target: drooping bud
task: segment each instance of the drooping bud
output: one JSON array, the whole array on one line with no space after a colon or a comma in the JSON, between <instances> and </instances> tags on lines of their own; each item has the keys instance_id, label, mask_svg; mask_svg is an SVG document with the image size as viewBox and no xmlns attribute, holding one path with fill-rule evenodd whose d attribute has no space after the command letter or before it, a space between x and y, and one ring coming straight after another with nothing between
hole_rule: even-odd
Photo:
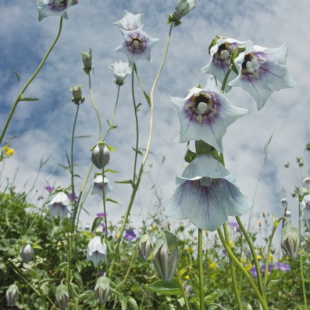
<instances>
[{"instance_id":1,"label":"drooping bud","mask_svg":"<svg viewBox=\"0 0 310 310\"><path fill-rule=\"evenodd\" d=\"M110 290L110 279L104 276L100 276L102 277L99 277L96 283L95 289L94 291L95 297L98 302L100 305L105 303L107 300L109 296Z\"/></svg>"},{"instance_id":2,"label":"drooping bud","mask_svg":"<svg viewBox=\"0 0 310 310\"><path fill-rule=\"evenodd\" d=\"M69 303L69 295L67 286L66 286L62 284L56 288L56 302L57 302L60 309L61 310L65 310L67 307Z\"/></svg>"},{"instance_id":3,"label":"drooping bud","mask_svg":"<svg viewBox=\"0 0 310 310\"><path fill-rule=\"evenodd\" d=\"M140 240L139 247L139 254L142 259L146 261L150 255L152 251L152 247L149 235L148 234L144 234L141 238Z\"/></svg>"},{"instance_id":4,"label":"drooping bud","mask_svg":"<svg viewBox=\"0 0 310 310\"><path fill-rule=\"evenodd\" d=\"M93 146L91 158L92 162L98 169L102 169L109 163L110 157L109 150L103 141L100 141L94 148Z\"/></svg>"},{"instance_id":5,"label":"drooping bud","mask_svg":"<svg viewBox=\"0 0 310 310\"><path fill-rule=\"evenodd\" d=\"M178 262L179 258L178 249L178 244L177 237L169 231L164 231L158 235L157 240L153 258L154 263L155 267L159 274L160 278L166 281L171 281L175 272Z\"/></svg>"},{"instance_id":6,"label":"drooping bud","mask_svg":"<svg viewBox=\"0 0 310 310\"><path fill-rule=\"evenodd\" d=\"M284 251L285 251L287 255L289 255L291 259L295 259L297 257L299 250L300 240L298 234L298 232L296 228L290 225L286 225L282 230L281 246Z\"/></svg>"},{"instance_id":7,"label":"drooping bud","mask_svg":"<svg viewBox=\"0 0 310 310\"><path fill-rule=\"evenodd\" d=\"M20 251L20 255L24 263L29 263L32 258L34 254L34 251L32 247L28 242L26 245L24 245Z\"/></svg>"},{"instance_id":8,"label":"drooping bud","mask_svg":"<svg viewBox=\"0 0 310 310\"><path fill-rule=\"evenodd\" d=\"M13 284L12 285L11 284L6 292L6 296L7 304L9 307L13 307L15 304L15 303L19 297L19 293L17 285Z\"/></svg>"},{"instance_id":9,"label":"drooping bud","mask_svg":"<svg viewBox=\"0 0 310 310\"><path fill-rule=\"evenodd\" d=\"M310 143L307 143L306 146L306 150L309 151L310 151Z\"/></svg>"},{"instance_id":10,"label":"drooping bud","mask_svg":"<svg viewBox=\"0 0 310 310\"><path fill-rule=\"evenodd\" d=\"M285 213L285 217L290 220L292 215L291 216L291 212L288 208Z\"/></svg>"},{"instance_id":11,"label":"drooping bud","mask_svg":"<svg viewBox=\"0 0 310 310\"><path fill-rule=\"evenodd\" d=\"M77 85L77 86L72 87L71 86L70 91L72 91L72 97L71 101L75 103L76 105L80 104L84 102L85 98L82 94L82 87L81 85Z\"/></svg>"},{"instance_id":12,"label":"drooping bud","mask_svg":"<svg viewBox=\"0 0 310 310\"><path fill-rule=\"evenodd\" d=\"M284 166L286 167L284 168L288 168L289 166L289 162L286 162Z\"/></svg>"},{"instance_id":13,"label":"drooping bud","mask_svg":"<svg viewBox=\"0 0 310 310\"><path fill-rule=\"evenodd\" d=\"M181 18L182 18L186 15L196 6L197 0L178 0L178 2L175 8L175 9L174 13L169 15L168 19L168 23L174 23L174 26L177 26L181 24Z\"/></svg>"},{"instance_id":14,"label":"drooping bud","mask_svg":"<svg viewBox=\"0 0 310 310\"><path fill-rule=\"evenodd\" d=\"M83 63L84 67L83 69L86 74L90 74L89 73L92 69L92 52L90 48L88 52L81 52L82 58Z\"/></svg>"},{"instance_id":15,"label":"drooping bud","mask_svg":"<svg viewBox=\"0 0 310 310\"><path fill-rule=\"evenodd\" d=\"M282 199L281 197L281 204L284 210L285 209L287 208L287 203L288 205L287 200L284 196Z\"/></svg>"}]
</instances>

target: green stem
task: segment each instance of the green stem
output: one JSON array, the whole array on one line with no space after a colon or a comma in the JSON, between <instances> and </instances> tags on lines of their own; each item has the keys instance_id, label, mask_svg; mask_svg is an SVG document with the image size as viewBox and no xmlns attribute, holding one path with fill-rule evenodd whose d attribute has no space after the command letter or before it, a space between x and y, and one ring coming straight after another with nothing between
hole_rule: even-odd
<instances>
[{"instance_id":1,"label":"green stem","mask_svg":"<svg viewBox=\"0 0 310 310\"><path fill-rule=\"evenodd\" d=\"M5 134L12 117L18 104L22 99L23 98L23 94L33 80L36 76L44 64L49 55L57 42L59 38L61 33L62 27L63 18L61 16L58 32L56 37L46 54L37 68L33 74L30 78L26 83L18 95L9 114L2 132L0 138L0 145L2 142Z\"/></svg>"},{"instance_id":2,"label":"green stem","mask_svg":"<svg viewBox=\"0 0 310 310\"><path fill-rule=\"evenodd\" d=\"M107 243L108 237L108 232L107 219L106 204L105 189L104 178L105 174L104 171L104 167L102 170L102 191L103 209L104 214L105 232L105 239ZM108 261L109 255L108 246L107 249L107 253L106 257L105 268L106 272L108 272Z\"/></svg>"},{"instance_id":3,"label":"green stem","mask_svg":"<svg viewBox=\"0 0 310 310\"><path fill-rule=\"evenodd\" d=\"M176 272L177 276L177 279L181 292L182 295L185 303L186 310L190 310L190 309L187 296L186 297L186 292L185 292L183 284L181 278L179 270L177 268Z\"/></svg>"},{"instance_id":4,"label":"green stem","mask_svg":"<svg viewBox=\"0 0 310 310\"><path fill-rule=\"evenodd\" d=\"M125 276L123 280L122 280L118 286L118 288L120 288L125 284L127 279L129 275L130 270L132 265L137 252L137 248L136 247L135 251L134 251L129 265Z\"/></svg>"},{"instance_id":5,"label":"green stem","mask_svg":"<svg viewBox=\"0 0 310 310\"><path fill-rule=\"evenodd\" d=\"M236 278L235 267L234 263L232 260L230 256L229 255L230 266L232 278L233 286L237 303L238 307L238 309L242 310L242 306L239 294L239 292ZM227 224L226 221L223 225L226 242L228 244L230 244L230 240L228 231L227 227Z\"/></svg>"},{"instance_id":6,"label":"green stem","mask_svg":"<svg viewBox=\"0 0 310 310\"><path fill-rule=\"evenodd\" d=\"M222 84L221 91L222 95L225 91L225 89L230 72L231 74L232 69L232 65L230 65L230 66L226 73Z\"/></svg>"},{"instance_id":7,"label":"green stem","mask_svg":"<svg viewBox=\"0 0 310 310\"><path fill-rule=\"evenodd\" d=\"M204 310L204 282L203 269L202 248L202 244L203 238L202 229L199 228L198 231L198 260L199 278L199 292L200 306L200 310Z\"/></svg>"},{"instance_id":8,"label":"green stem","mask_svg":"<svg viewBox=\"0 0 310 310\"><path fill-rule=\"evenodd\" d=\"M228 245L227 245L221 230L222 229L218 228L217 231L223 245L226 251L231 258L239 269L240 269L245 276L252 287L261 305L264 310L268 310L268 307L264 297L262 295L255 284L253 280L247 271L241 264L238 260L234 255Z\"/></svg>"}]
</instances>

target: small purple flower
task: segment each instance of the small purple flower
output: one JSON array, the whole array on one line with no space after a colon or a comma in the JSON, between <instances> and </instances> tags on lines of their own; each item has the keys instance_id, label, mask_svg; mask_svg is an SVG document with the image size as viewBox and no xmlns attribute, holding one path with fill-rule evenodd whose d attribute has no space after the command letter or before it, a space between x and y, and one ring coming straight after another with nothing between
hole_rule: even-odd
<instances>
[{"instance_id":1,"label":"small purple flower","mask_svg":"<svg viewBox=\"0 0 310 310\"><path fill-rule=\"evenodd\" d=\"M48 186L43 187L50 193L54 190L54 187Z\"/></svg>"},{"instance_id":2,"label":"small purple flower","mask_svg":"<svg viewBox=\"0 0 310 310\"><path fill-rule=\"evenodd\" d=\"M268 268L268 274L274 267L274 265L270 265L269 263ZM263 266L262 264L261 271L264 272L265 272L266 268L266 267L265 263Z\"/></svg>"},{"instance_id":3,"label":"small purple flower","mask_svg":"<svg viewBox=\"0 0 310 310\"><path fill-rule=\"evenodd\" d=\"M223 249L222 251L222 255L225 256L227 256L227 254L226 250Z\"/></svg>"},{"instance_id":4,"label":"small purple flower","mask_svg":"<svg viewBox=\"0 0 310 310\"><path fill-rule=\"evenodd\" d=\"M136 237L136 235L134 231L130 229L128 231L127 229L124 237L124 238L128 240L129 241L133 241Z\"/></svg>"},{"instance_id":5,"label":"small purple flower","mask_svg":"<svg viewBox=\"0 0 310 310\"><path fill-rule=\"evenodd\" d=\"M276 263L275 265L275 269L277 269L283 271L287 271L291 270L291 268L288 264L284 263Z\"/></svg>"},{"instance_id":6,"label":"small purple flower","mask_svg":"<svg viewBox=\"0 0 310 310\"><path fill-rule=\"evenodd\" d=\"M250 270L250 273L255 277L257 277L257 273L255 265L254 268L253 266Z\"/></svg>"},{"instance_id":7,"label":"small purple flower","mask_svg":"<svg viewBox=\"0 0 310 310\"><path fill-rule=\"evenodd\" d=\"M57 215L61 218L59 219L64 219L66 215L66 214L70 213L70 212L68 208L69 202L68 196L63 192L58 192L50 202L47 206L49 208L50 212L50 217L53 217Z\"/></svg>"},{"instance_id":8,"label":"small purple flower","mask_svg":"<svg viewBox=\"0 0 310 310\"><path fill-rule=\"evenodd\" d=\"M97 213L96 216L98 217L105 218L105 213Z\"/></svg>"},{"instance_id":9,"label":"small purple flower","mask_svg":"<svg viewBox=\"0 0 310 310\"><path fill-rule=\"evenodd\" d=\"M73 199L72 194L73 193L69 193L68 196L69 200L72 201L72 197ZM74 201L77 202L78 200L78 196L74 195Z\"/></svg>"},{"instance_id":10,"label":"small purple flower","mask_svg":"<svg viewBox=\"0 0 310 310\"><path fill-rule=\"evenodd\" d=\"M232 227L233 228L239 228L239 226L237 222L228 222L228 226Z\"/></svg>"}]
</instances>

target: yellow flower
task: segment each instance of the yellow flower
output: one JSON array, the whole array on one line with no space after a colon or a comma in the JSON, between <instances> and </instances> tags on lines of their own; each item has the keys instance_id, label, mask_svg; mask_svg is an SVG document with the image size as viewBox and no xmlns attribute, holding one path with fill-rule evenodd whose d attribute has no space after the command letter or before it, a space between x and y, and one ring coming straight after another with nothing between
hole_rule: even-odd
<instances>
[{"instance_id":1,"label":"yellow flower","mask_svg":"<svg viewBox=\"0 0 310 310\"><path fill-rule=\"evenodd\" d=\"M246 264L246 259L245 261L242 257L240 260L241 263Z\"/></svg>"},{"instance_id":2,"label":"yellow flower","mask_svg":"<svg viewBox=\"0 0 310 310\"><path fill-rule=\"evenodd\" d=\"M189 253L190 254L192 254L194 252L192 247L188 247L187 250Z\"/></svg>"},{"instance_id":3,"label":"yellow flower","mask_svg":"<svg viewBox=\"0 0 310 310\"><path fill-rule=\"evenodd\" d=\"M2 148L3 152L5 152L6 153L9 149L10 148L6 145Z\"/></svg>"},{"instance_id":4,"label":"yellow flower","mask_svg":"<svg viewBox=\"0 0 310 310\"><path fill-rule=\"evenodd\" d=\"M249 264L246 268L247 271L250 271L252 269L253 265L251 264Z\"/></svg>"},{"instance_id":5,"label":"yellow flower","mask_svg":"<svg viewBox=\"0 0 310 310\"><path fill-rule=\"evenodd\" d=\"M157 229L157 227L156 226L152 226L151 229L151 231L152 233L156 231Z\"/></svg>"},{"instance_id":6,"label":"yellow flower","mask_svg":"<svg viewBox=\"0 0 310 310\"><path fill-rule=\"evenodd\" d=\"M209 267L212 269L216 269L217 265L215 262L211 262L210 264L209 262Z\"/></svg>"},{"instance_id":7,"label":"yellow flower","mask_svg":"<svg viewBox=\"0 0 310 310\"><path fill-rule=\"evenodd\" d=\"M189 278L189 275L186 275L184 278L187 280L189 280L190 276Z\"/></svg>"},{"instance_id":8,"label":"yellow flower","mask_svg":"<svg viewBox=\"0 0 310 310\"><path fill-rule=\"evenodd\" d=\"M5 151L6 156L10 157L11 156L15 153L14 149L7 149L9 150Z\"/></svg>"},{"instance_id":9,"label":"yellow flower","mask_svg":"<svg viewBox=\"0 0 310 310\"><path fill-rule=\"evenodd\" d=\"M272 263L274 259L274 257L275 256L271 255L270 254L269 259Z\"/></svg>"},{"instance_id":10,"label":"yellow flower","mask_svg":"<svg viewBox=\"0 0 310 310\"><path fill-rule=\"evenodd\" d=\"M261 255L257 255L257 259L260 260L262 259L262 256Z\"/></svg>"},{"instance_id":11,"label":"yellow flower","mask_svg":"<svg viewBox=\"0 0 310 310\"><path fill-rule=\"evenodd\" d=\"M234 244L231 240L229 243L229 247L231 248L234 247Z\"/></svg>"}]
</instances>

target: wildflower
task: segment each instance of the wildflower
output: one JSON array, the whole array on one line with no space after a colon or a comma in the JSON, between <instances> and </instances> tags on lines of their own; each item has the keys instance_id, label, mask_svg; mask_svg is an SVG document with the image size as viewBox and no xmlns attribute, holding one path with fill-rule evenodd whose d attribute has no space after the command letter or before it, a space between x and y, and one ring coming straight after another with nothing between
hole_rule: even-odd
<instances>
[{"instance_id":1,"label":"wildflower","mask_svg":"<svg viewBox=\"0 0 310 310\"><path fill-rule=\"evenodd\" d=\"M144 14L133 14L125 10L125 14L123 18L117 22L113 23L121 29L128 31L137 29L143 26L142 23L142 18Z\"/></svg>"},{"instance_id":2,"label":"wildflower","mask_svg":"<svg viewBox=\"0 0 310 310\"><path fill-rule=\"evenodd\" d=\"M178 0L178 2L175 8L175 10L173 14L170 14L168 19L168 23L172 23L173 22L175 27L181 23L181 19L186 15L196 6L197 2L197 0Z\"/></svg>"},{"instance_id":3,"label":"wildflower","mask_svg":"<svg viewBox=\"0 0 310 310\"><path fill-rule=\"evenodd\" d=\"M128 240L129 241L133 241L136 237L136 236L135 232L131 229L127 230L126 230L124 238Z\"/></svg>"},{"instance_id":4,"label":"wildflower","mask_svg":"<svg viewBox=\"0 0 310 310\"><path fill-rule=\"evenodd\" d=\"M250 273L255 277L257 277L257 271L255 266L250 269Z\"/></svg>"},{"instance_id":5,"label":"wildflower","mask_svg":"<svg viewBox=\"0 0 310 310\"><path fill-rule=\"evenodd\" d=\"M274 267L274 266L269 264L268 267L268 273L270 273L270 272ZM265 272L266 268L266 267L265 263L263 266L262 264L261 271L264 272Z\"/></svg>"},{"instance_id":6,"label":"wildflower","mask_svg":"<svg viewBox=\"0 0 310 310\"><path fill-rule=\"evenodd\" d=\"M140 240L139 247L139 253L140 257L144 260L147 260L150 255L152 250L152 246L150 238L148 234L144 234L141 238Z\"/></svg>"},{"instance_id":7,"label":"wildflower","mask_svg":"<svg viewBox=\"0 0 310 310\"><path fill-rule=\"evenodd\" d=\"M299 250L300 240L298 234L298 232L296 228L290 225L286 225L282 230L281 246L285 253L290 256L291 259L295 259L297 257Z\"/></svg>"},{"instance_id":8,"label":"wildflower","mask_svg":"<svg viewBox=\"0 0 310 310\"><path fill-rule=\"evenodd\" d=\"M110 279L104 276L102 276L98 278L94 291L95 297L98 302L100 305L105 303L107 300L109 296L110 290Z\"/></svg>"},{"instance_id":9,"label":"wildflower","mask_svg":"<svg viewBox=\"0 0 310 310\"><path fill-rule=\"evenodd\" d=\"M65 310L67 307L69 303L69 295L67 286L66 286L62 284L56 288L56 300L60 309L61 310Z\"/></svg>"},{"instance_id":10,"label":"wildflower","mask_svg":"<svg viewBox=\"0 0 310 310\"><path fill-rule=\"evenodd\" d=\"M49 208L50 212L50 216L53 217L57 215L61 218L59 219L64 219L67 213L71 213L70 212L68 208L69 202L68 195L63 192L58 192L50 202L47 206Z\"/></svg>"},{"instance_id":11,"label":"wildflower","mask_svg":"<svg viewBox=\"0 0 310 310\"><path fill-rule=\"evenodd\" d=\"M67 10L70 6L77 4L77 0L34 0L35 4L37 5L39 16L38 15L38 20L40 21L46 17L51 16L60 16L64 18L68 19Z\"/></svg>"},{"instance_id":12,"label":"wildflower","mask_svg":"<svg viewBox=\"0 0 310 310\"><path fill-rule=\"evenodd\" d=\"M10 156L14 155L15 151L14 149L9 148L5 153L7 157L12 157Z\"/></svg>"},{"instance_id":13,"label":"wildflower","mask_svg":"<svg viewBox=\"0 0 310 310\"><path fill-rule=\"evenodd\" d=\"M288 43L283 44L282 46L276 49L270 49L257 46L251 46L247 41L246 51L239 54L239 55L235 60L235 64L239 72L239 76L229 83L229 86L234 86L241 87L246 91L250 93L256 101L258 110L263 108L267 100L273 92L284 88L288 88L296 86L296 83L289 73L286 66L286 61L288 50Z\"/></svg>"},{"instance_id":14,"label":"wildflower","mask_svg":"<svg viewBox=\"0 0 310 310\"><path fill-rule=\"evenodd\" d=\"M78 200L78 196L76 195L74 195L74 200L73 197L72 193L70 193L68 194L68 198L70 201L74 201L77 202Z\"/></svg>"},{"instance_id":15,"label":"wildflower","mask_svg":"<svg viewBox=\"0 0 310 310\"><path fill-rule=\"evenodd\" d=\"M238 47L243 47L247 42L250 44L253 42L249 41L245 41L241 42L234 39L217 36L212 42L209 48L209 53L211 57L209 64L202 68L201 71L206 74L210 74L214 76L218 80L223 83L226 74L230 66L232 54L234 51L238 52ZM227 84L231 81L237 76L235 72L231 71L229 75L226 83L225 92L229 91L232 88Z\"/></svg>"},{"instance_id":16,"label":"wildflower","mask_svg":"<svg viewBox=\"0 0 310 310\"><path fill-rule=\"evenodd\" d=\"M210 262L212 263L209 263L209 268L210 268L215 270L217 266L218 265L214 262Z\"/></svg>"},{"instance_id":17,"label":"wildflower","mask_svg":"<svg viewBox=\"0 0 310 310\"><path fill-rule=\"evenodd\" d=\"M287 271L291 270L291 268L288 264L284 263L279 263L279 262L275 264L275 268L282 271Z\"/></svg>"},{"instance_id":18,"label":"wildflower","mask_svg":"<svg viewBox=\"0 0 310 310\"><path fill-rule=\"evenodd\" d=\"M77 86L72 87L71 86L70 91L72 91L72 97L71 101L75 103L77 105L83 103L85 101L85 97L82 94L82 87L81 85L77 85Z\"/></svg>"},{"instance_id":19,"label":"wildflower","mask_svg":"<svg viewBox=\"0 0 310 310\"><path fill-rule=\"evenodd\" d=\"M54 190L54 187L48 186L43 187L50 193Z\"/></svg>"},{"instance_id":20,"label":"wildflower","mask_svg":"<svg viewBox=\"0 0 310 310\"><path fill-rule=\"evenodd\" d=\"M284 209L286 209L288 204L287 200L284 196L282 199L281 197L281 204Z\"/></svg>"},{"instance_id":21,"label":"wildflower","mask_svg":"<svg viewBox=\"0 0 310 310\"><path fill-rule=\"evenodd\" d=\"M247 110L233 106L218 90L214 77L210 77L208 80L206 85L203 89L195 87L190 90L186 98L170 97L171 102L177 109L181 126L181 129L179 134L175 141L180 143L195 140L202 140L215 148L218 152L223 152L222 139L228 126L247 113Z\"/></svg>"},{"instance_id":22,"label":"wildflower","mask_svg":"<svg viewBox=\"0 0 310 310\"><path fill-rule=\"evenodd\" d=\"M160 278L168 282L172 280L174 274L179 260L178 245L177 237L169 231L165 231L160 233L157 239L156 246L154 252L153 259L155 267L159 274Z\"/></svg>"},{"instance_id":23,"label":"wildflower","mask_svg":"<svg viewBox=\"0 0 310 310\"><path fill-rule=\"evenodd\" d=\"M124 53L128 58L130 65L140 59L145 59L151 62L151 49L154 45L159 39L155 38L151 38L147 33L142 30L142 25L138 28L133 30L125 31L127 30L120 29L124 37L123 43L115 49L115 51Z\"/></svg>"},{"instance_id":24,"label":"wildflower","mask_svg":"<svg viewBox=\"0 0 310 310\"><path fill-rule=\"evenodd\" d=\"M83 63L84 67L83 69L86 74L90 74L89 73L92 69L92 52L90 48L88 52L81 52L82 58Z\"/></svg>"},{"instance_id":25,"label":"wildflower","mask_svg":"<svg viewBox=\"0 0 310 310\"><path fill-rule=\"evenodd\" d=\"M105 213L97 213L96 216L98 217L105 218ZM101 179L102 181L102 178Z\"/></svg>"},{"instance_id":26,"label":"wildflower","mask_svg":"<svg viewBox=\"0 0 310 310\"><path fill-rule=\"evenodd\" d=\"M131 69L128 63L126 62L122 62L121 60L117 60L109 67L112 69L113 69L115 79L114 81L116 85L122 86L124 83L125 78L131 73Z\"/></svg>"},{"instance_id":27,"label":"wildflower","mask_svg":"<svg viewBox=\"0 0 310 310\"><path fill-rule=\"evenodd\" d=\"M302 209L301 218L302 219L306 221L308 223L309 218L310 220L310 195L306 195L305 197L304 195L301 205Z\"/></svg>"},{"instance_id":28,"label":"wildflower","mask_svg":"<svg viewBox=\"0 0 310 310\"><path fill-rule=\"evenodd\" d=\"M246 266L246 270L249 271L253 268L253 265L252 264L248 264L250 265Z\"/></svg>"},{"instance_id":29,"label":"wildflower","mask_svg":"<svg viewBox=\"0 0 310 310\"><path fill-rule=\"evenodd\" d=\"M97 174L93 181L93 186L91 194L92 195L96 194L100 196L101 197L103 197L103 187L102 189L103 184L102 179L103 181L102 174ZM104 177L104 196L105 196L114 189L113 188L109 183L109 181L108 179ZM103 212L101 217L103 217L105 216Z\"/></svg>"},{"instance_id":30,"label":"wildflower","mask_svg":"<svg viewBox=\"0 0 310 310\"><path fill-rule=\"evenodd\" d=\"M19 291L17 285L13 284L12 285L11 284L6 292L6 296L7 304L9 307L13 307L15 304L15 303L19 297Z\"/></svg>"},{"instance_id":31,"label":"wildflower","mask_svg":"<svg viewBox=\"0 0 310 310\"><path fill-rule=\"evenodd\" d=\"M231 228L236 228L236 230L239 230L240 229L238 223L236 222L228 222L228 226L233 227Z\"/></svg>"},{"instance_id":32,"label":"wildflower","mask_svg":"<svg viewBox=\"0 0 310 310\"><path fill-rule=\"evenodd\" d=\"M241 215L248 211L252 206L246 199L239 189L235 184L235 178L233 174L229 175L227 170L216 160L210 155L197 155L193 161L186 167L181 177L177 177L177 186L165 212L167 216L177 220L189 219L195 226L203 230L214 231L224 223L228 218L228 216L234 216Z\"/></svg>"},{"instance_id":33,"label":"wildflower","mask_svg":"<svg viewBox=\"0 0 310 310\"><path fill-rule=\"evenodd\" d=\"M91 159L93 164L99 169L103 169L109 162L110 158L109 150L105 143L103 141L99 141L95 147L93 147L91 151L92 151Z\"/></svg>"},{"instance_id":34,"label":"wildflower","mask_svg":"<svg viewBox=\"0 0 310 310\"><path fill-rule=\"evenodd\" d=\"M262 258L262 256L261 255L257 255L257 260L261 260Z\"/></svg>"},{"instance_id":35,"label":"wildflower","mask_svg":"<svg viewBox=\"0 0 310 310\"><path fill-rule=\"evenodd\" d=\"M103 262L106 260L107 248L106 244L101 242L101 238L99 236L95 236L88 244L87 249L87 261L92 261L95 267L97 266L100 261L104 261Z\"/></svg>"},{"instance_id":36,"label":"wildflower","mask_svg":"<svg viewBox=\"0 0 310 310\"><path fill-rule=\"evenodd\" d=\"M20 251L20 255L24 263L29 263L31 260L34 254L34 251L32 247L28 242L26 245L24 245Z\"/></svg>"}]
</instances>

